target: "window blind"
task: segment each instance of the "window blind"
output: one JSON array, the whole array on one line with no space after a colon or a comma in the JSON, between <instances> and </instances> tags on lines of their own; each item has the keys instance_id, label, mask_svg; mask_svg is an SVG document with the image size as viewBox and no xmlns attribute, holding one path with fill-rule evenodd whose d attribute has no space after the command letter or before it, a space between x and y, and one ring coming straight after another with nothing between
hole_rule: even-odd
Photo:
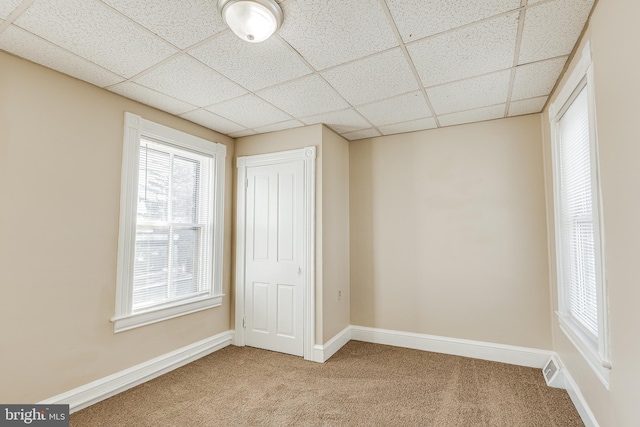
<instances>
[{"instance_id":1,"label":"window blind","mask_svg":"<svg viewBox=\"0 0 640 427\"><path fill-rule=\"evenodd\" d=\"M569 316L579 323L590 334L597 338L598 332L596 265L596 255L592 193L592 178L587 90L583 87L558 122L559 132L559 146L561 230L563 266L563 276L565 292L565 302Z\"/></svg>"},{"instance_id":2,"label":"window blind","mask_svg":"<svg viewBox=\"0 0 640 427\"><path fill-rule=\"evenodd\" d=\"M140 144L138 176L138 190L132 308L134 312L207 293L211 288L211 249L206 243L211 240L212 226L211 198L209 188L209 179L212 167L212 158L155 141L142 139Z\"/></svg>"}]
</instances>

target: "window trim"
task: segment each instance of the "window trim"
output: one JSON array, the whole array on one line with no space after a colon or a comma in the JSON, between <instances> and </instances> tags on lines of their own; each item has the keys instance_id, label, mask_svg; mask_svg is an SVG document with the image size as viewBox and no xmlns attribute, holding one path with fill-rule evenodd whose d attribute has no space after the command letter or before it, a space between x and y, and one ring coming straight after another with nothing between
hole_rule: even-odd
<instances>
[{"instance_id":1,"label":"window trim","mask_svg":"<svg viewBox=\"0 0 640 427\"><path fill-rule=\"evenodd\" d=\"M608 390L611 367L609 356L608 305L604 257L604 234L602 216L602 201L600 185L600 174L597 136L595 94L593 83L594 75L590 44L588 40L575 67L555 100L549 107L549 115L552 145L555 235L558 305L557 315L560 328L580 353ZM568 107L568 103L573 101L577 92L584 88L587 92L590 144L592 195L595 249L597 309L598 321L598 339L596 340L580 325L569 316L563 277L563 250L561 237L561 213L559 207L561 203L559 153L559 122Z\"/></svg>"},{"instance_id":2,"label":"window trim","mask_svg":"<svg viewBox=\"0 0 640 427\"><path fill-rule=\"evenodd\" d=\"M199 138L145 119L137 115L125 111L120 207L115 314L111 320L114 324L114 332L116 333L203 310L221 305L223 296L222 290L224 226L224 194L226 146ZM211 178L215 180L212 187L213 193L213 204L212 215L213 223L212 268L212 288L204 294L178 301L171 302L136 313L132 313L132 288L133 256L135 251L139 150L141 137L146 137L193 151L201 152L213 157L214 173Z\"/></svg>"}]
</instances>

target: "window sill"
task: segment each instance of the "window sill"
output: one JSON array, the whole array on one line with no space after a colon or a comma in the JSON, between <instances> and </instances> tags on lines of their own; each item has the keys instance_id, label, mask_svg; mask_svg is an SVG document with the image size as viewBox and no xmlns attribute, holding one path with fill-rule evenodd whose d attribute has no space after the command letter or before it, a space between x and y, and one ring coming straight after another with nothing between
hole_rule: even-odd
<instances>
[{"instance_id":1,"label":"window sill","mask_svg":"<svg viewBox=\"0 0 640 427\"><path fill-rule=\"evenodd\" d=\"M609 390L609 384L611 368L609 361L605 360L601 357L596 344L581 329L571 318L560 313L556 312L558 319L560 328L570 341L575 346L607 390Z\"/></svg>"},{"instance_id":2,"label":"window sill","mask_svg":"<svg viewBox=\"0 0 640 427\"><path fill-rule=\"evenodd\" d=\"M222 299L224 295L217 295L181 303L156 309L128 315L112 318L111 320L114 324L114 333L117 333L162 321L219 306L222 304Z\"/></svg>"}]
</instances>

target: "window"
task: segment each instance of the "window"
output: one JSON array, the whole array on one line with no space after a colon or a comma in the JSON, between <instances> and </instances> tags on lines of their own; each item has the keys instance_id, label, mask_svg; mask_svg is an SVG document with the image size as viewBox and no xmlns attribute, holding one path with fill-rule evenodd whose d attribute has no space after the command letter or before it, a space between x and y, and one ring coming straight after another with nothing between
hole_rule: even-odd
<instances>
[{"instance_id":1,"label":"window","mask_svg":"<svg viewBox=\"0 0 640 427\"><path fill-rule=\"evenodd\" d=\"M223 203L225 146L207 141L146 120L126 112L123 158L116 308L116 314L112 320L118 332L220 305L221 301L222 231L222 207Z\"/></svg>"},{"instance_id":2,"label":"window","mask_svg":"<svg viewBox=\"0 0 640 427\"><path fill-rule=\"evenodd\" d=\"M550 108L550 117L552 129L554 168L556 235L558 276L558 316L561 328L589 363L603 383L608 387L610 367L608 356L606 294L605 289L600 200L595 112L592 80L593 72L590 56L589 44L587 44L580 60L557 99Z\"/></svg>"}]
</instances>

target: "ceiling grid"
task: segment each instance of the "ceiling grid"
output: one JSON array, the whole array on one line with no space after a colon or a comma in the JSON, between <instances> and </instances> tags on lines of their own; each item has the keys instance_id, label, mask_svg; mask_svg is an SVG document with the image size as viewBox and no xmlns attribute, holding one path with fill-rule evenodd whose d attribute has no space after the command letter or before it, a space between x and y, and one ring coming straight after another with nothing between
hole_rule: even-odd
<instances>
[{"instance_id":1,"label":"ceiling grid","mask_svg":"<svg viewBox=\"0 0 640 427\"><path fill-rule=\"evenodd\" d=\"M321 123L352 140L541 112L562 73L592 9L595 0L472 0L464 3L441 0L279 0L285 22L275 35L264 42L251 44L236 38L219 17L216 0L39 0L4 0L0 6L0 49L233 137L237 137Z\"/></svg>"}]
</instances>

